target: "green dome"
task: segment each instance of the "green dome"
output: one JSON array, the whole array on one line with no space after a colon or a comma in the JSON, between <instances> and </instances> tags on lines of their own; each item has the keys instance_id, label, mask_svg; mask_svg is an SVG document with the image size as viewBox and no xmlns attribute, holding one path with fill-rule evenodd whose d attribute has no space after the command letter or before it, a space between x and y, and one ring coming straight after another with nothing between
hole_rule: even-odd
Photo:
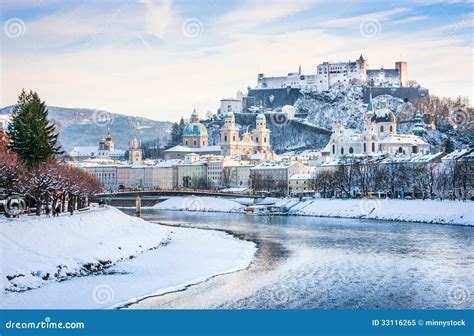
<instances>
[{"instance_id":1,"label":"green dome","mask_svg":"<svg viewBox=\"0 0 474 336\"><path fill-rule=\"evenodd\" d=\"M265 121L265 115L262 113L261 113L257 115L256 120L259 121Z\"/></svg>"},{"instance_id":2,"label":"green dome","mask_svg":"<svg viewBox=\"0 0 474 336\"><path fill-rule=\"evenodd\" d=\"M207 130L205 126L199 123L190 123L184 128L182 136L183 135L184 137L189 136L208 136L208 134Z\"/></svg>"},{"instance_id":3,"label":"green dome","mask_svg":"<svg viewBox=\"0 0 474 336\"><path fill-rule=\"evenodd\" d=\"M224 115L224 120L234 120L235 118L234 119L234 115L233 113L229 113Z\"/></svg>"}]
</instances>

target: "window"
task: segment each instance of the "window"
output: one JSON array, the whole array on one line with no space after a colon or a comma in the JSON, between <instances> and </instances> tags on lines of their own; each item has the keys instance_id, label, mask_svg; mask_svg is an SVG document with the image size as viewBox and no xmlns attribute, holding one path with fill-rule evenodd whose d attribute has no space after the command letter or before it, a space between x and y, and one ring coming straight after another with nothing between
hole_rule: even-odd
<instances>
[{"instance_id":1,"label":"window","mask_svg":"<svg viewBox=\"0 0 474 336\"><path fill-rule=\"evenodd\" d=\"M227 136L225 135L224 137L224 141L227 142Z\"/></svg>"},{"instance_id":2,"label":"window","mask_svg":"<svg viewBox=\"0 0 474 336\"><path fill-rule=\"evenodd\" d=\"M333 143L332 148L332 153L335 154L335 146Z\"/></svg>"},{"instance_id":3,"label":"window","mask_svg":"<svg viewBox=\"0 0 474 336\"><path fill-rule=\"evenodd\" d=\"M403 153L403 148L401 147L399 147L398 151L399 153Z\"/></svg>"},{"instance_id":4,"label":"window","mask_svg":"<svg viewBox=\"0 0 474 336\"><path fill-rule=\"evenodd\" d=\"M390 132L393 132L393 126L391 124L390 128Z\"/></svg>"},{"instance_id":5,"label":"window","mask_svg":"<svg viewBox=\"0 0 474 336\"><path fill-rule=\"evenodd\" d=\"M372 147L371 145L372 149L372 152L375 152L375 143L372 143Z\"/></svg>"},{"instance_id":6,"label":"window","mask_svg":"<svg viewBox=\"0 0 474 336\"><path fill-rule=\"evenodd\" d=\"M344 148L341 148L341 155L345 154L344 153Z\"/></svg>"},{"instance_id":7,"label":"window","mask_svg":"<svg viewBox=\"0 0 474 336\"><path fill-rule=\"evenodd\" d=\"M353 151L353 147L350 147L349 149L349 153L352 154L353 154L354 150Z\"/></svg>"},{"instance_id":8,"label":"window","mask_svg":"<svg viewBox=\"0 0 474 336\"><path fill-rule=\"evenodd\" d=\"M382 126L384 125L380 126L380 132L384 132L384 126Z\"/></svg>"},{"instance_id":9,"label":"window","mask_svg":"<svg viewBox=\"0 0 474 336\"><path fill-rule=\"evenodd\" d=\"M365 142L363 145L363 152L366 153L367 149L367 145Z\"/></svg>"},{"instance_id":10,"label":"window","mask_svg":"<svg viewBox=\"0 0 474 336\"><path fill-rule=\"evenodd\" d=\"M193 142L194 147L195 146L197 145L197 141L195 139Z\"/></svg>"}]
</instances>

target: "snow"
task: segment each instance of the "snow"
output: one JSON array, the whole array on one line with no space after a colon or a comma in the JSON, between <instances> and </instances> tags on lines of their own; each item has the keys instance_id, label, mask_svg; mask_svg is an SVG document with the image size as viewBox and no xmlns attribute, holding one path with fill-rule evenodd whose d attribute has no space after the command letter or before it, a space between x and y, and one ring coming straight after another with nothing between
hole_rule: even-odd
<instances>
[{"instance_id":1,"label":"snow","mask_svg":"<svg viewBox=\"0 0 474 336\"><path fill-rule=\"evenodd\" d=\"M299 198L279 198L268 197L254 200L256 205L270 205L289 210L289 215L313 216L320 217L362 218L411 222L418 222L438 224L450 224L474 226L474 202L464 202L429 200L402 200L380 199L353 199L349 200L333 199L321 199L299 200ZM237 199L231 200L214 197L173 197L153 207L156 209L186 211L219 212L242 212L245 205L250 205L254 203L252 199Z\"/></svg>"},{"instance_id":2,"label":"snow","mask_svg":"<svg viewBox=\"0 0 474 336\"><path fill-rule=\"evenodd\" d=\"M239 203L233 200L215 197L200 197L190 196L188 197L172 197L165 201L158 204L153 207L154 209L169 210L189 211L210 212L242 212L244 207Z\"/></svg>"},{"instance_id":3,"label":"snow","mask_svg":"<svg viewBox=\"0 0 474 336\"><path fill-rule=\"evenodd\" d=\"M302 202L290 210L290 215L298 215L328 217L357 218L362 218L399 221L432 223L441 224L452 224L474 226L474 202L461 202L430 200L394 200L364 199L354 200L317 199Z\"/></svg>"},{"instance_id":4,"label":"snow","mask_svg":"<svg viewBox=\"0 0 474 336\"><path fill-rule=\"evenodd\" d=\"M237 239L226 233L208 230L169 227L149 223L141 219L128 216L113 207L98 208L71 216L65 215L58 218L32 217L22 217L18 219L0 219L2 234L0 238L2 260L1 274L2 298L2 308L103 308L123 305L141 298L180 289L216 275L244 269L251 263L256 250L254 243ZM107 300L101 299L99 295L109 295ZM92 274L97 276L84 276Z\"/></svg>"}]
</instances>

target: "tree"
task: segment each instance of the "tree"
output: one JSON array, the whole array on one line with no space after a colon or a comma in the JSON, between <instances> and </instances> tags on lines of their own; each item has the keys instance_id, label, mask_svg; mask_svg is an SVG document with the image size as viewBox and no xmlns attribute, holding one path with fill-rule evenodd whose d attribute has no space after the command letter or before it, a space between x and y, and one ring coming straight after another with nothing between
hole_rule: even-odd
<instances>
[{"instance_id":1,"label":"tree","mask_svg":"<svg viewBox=\"0 0 474 336\"><path fill-rule=\"evenodd\" d=\"M454 144L449 136L448 136L445 141L444 146L444 150L446 153L450 153L454 151L455 147Z\"/></svg>"},{"instance_id":2,"label":"tree","mask_svg":"<svg viewBox=\"0 0 474 336\"><path fill-rule=\"evenodd\" d=\"M169 143L170 147L178 145L182 143L183 138L182 134L185 127L186 126L183 118L181 116L180 122L178 123L173 123L171 133L170 141Z\"/></svg>"},{"instance_id":3,"label":"tree","mask_svg":"<svg viewBox=\"0 0 474 336\"><path fill-rule=\"evenodd\" d=\"M53 158L55 155L63 153L60 146L57 142L58 135L55 131L55 125L48 122L48 111L45 102L40 99L37 93L30 91L28 94L24 89L19 96L17 105L14 109L11 122L8 127L8 134L10 138L9 148L18 155L19 159L28 166L34 166Z\"/></svg>"}]
</instances>

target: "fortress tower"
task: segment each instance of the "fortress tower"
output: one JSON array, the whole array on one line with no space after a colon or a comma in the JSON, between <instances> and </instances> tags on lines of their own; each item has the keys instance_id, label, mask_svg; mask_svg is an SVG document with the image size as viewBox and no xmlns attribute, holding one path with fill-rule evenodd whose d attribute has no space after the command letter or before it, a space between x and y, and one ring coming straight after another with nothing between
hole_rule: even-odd
<instances>
[{"instance_id":1,"label":"fortress tower","mask_svg":"<svg viewBox=\"0 0 474 336\"><path fill-rule=\"evenodd\" d=\"M395 63L395 67L399 70L400 82L402 87L408 87L408 69L407 62L401 61L399 61Z\"/></svg>"}]
</instances>

